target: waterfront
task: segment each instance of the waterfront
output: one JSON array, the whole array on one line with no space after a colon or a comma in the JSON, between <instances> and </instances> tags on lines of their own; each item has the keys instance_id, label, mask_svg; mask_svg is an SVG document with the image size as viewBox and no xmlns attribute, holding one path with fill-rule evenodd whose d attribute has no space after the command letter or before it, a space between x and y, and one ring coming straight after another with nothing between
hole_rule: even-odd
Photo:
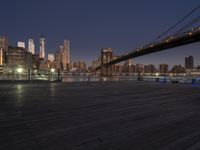
<instances>
[{"instance_id":1,"label":"waterfront","mask_svg":"<svg viewBox=\"0 0 200 150\"><path fill-rule=\"evenodd\" d=\"M51 81L56 82L56 81L67 82L97 82L116 81L138 81L136 80L145 81L157 82L166 83L175 83L194 84L200 84L200 76L198 75L187 75L183 74L167 75L149 75L145 74L141 76L138 76L138 74L120 75L107 76L93 75L87 73L83 74L62 74L59 78L57 73L52 74L47 72L47 73L34 74L29 77L28 74L24 74L18 75L19 74L4 75L0 75L0 82L6 82L13 81L11 82L19 81L23 81L27 82L32 81L37 81L41 82L43 81L47 82Z\"/></svg>"},{"instance_id":2,"label":"waterfront","mask_svg":"<svg viewBox=\"0 0 200 150\"><path fill-rule=\"evenodd\" d=\"M200 86L188 84L165 84L153 82L126 81L112 82L108 82L92 82L52 83L48 82L38 83L1 83L0 90L0 149L13 150L37 150L41 149L64 150L105 150L116 149L120 150L147 149L166 149L170 150L199 149L199 140L200 134L199 129L200 121L199 117L200 109L199 94Z\"/></svg>"}]
</instances>

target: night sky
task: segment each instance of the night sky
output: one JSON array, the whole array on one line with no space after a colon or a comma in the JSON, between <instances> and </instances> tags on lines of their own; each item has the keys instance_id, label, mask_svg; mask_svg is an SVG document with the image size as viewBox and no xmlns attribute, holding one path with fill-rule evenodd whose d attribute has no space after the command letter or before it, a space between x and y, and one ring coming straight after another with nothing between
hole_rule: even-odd
<instances>
[{"instance_id":1,"label":"night sky","mask_svg":"<svg viewBox=\"0 0 200 150\"><path fill-rule=\"evenodd\" d=\"M25 41L27 47L27 42L29 38L33 38L35 42L37 50L35 51L39 52L39 36L43 33L47 41L47 53L55 52L62 43L65 38L71 41L71 56L72 60L79 60L86 61L88 64L99 57L101 48L108 47L113 48L114 54L119 55L146 44L173 25L191 10L199 4L199 0L127 0L47 0L1 0L1 11L0 16L1 20L0 31L0 35L4 35L8 37L10 45L15 46L17 45L17 41ZM133 63L154 64L167 63L171 65L176 64L184 64L184 58L192 54L195 58L195 65L200 65L200 43L190 45L186 46L148 55L135 59ZM200 15L200 9L191 17L186 22ZM200 25L200 23L195 25Z\"/></svg>"}]
</instances>

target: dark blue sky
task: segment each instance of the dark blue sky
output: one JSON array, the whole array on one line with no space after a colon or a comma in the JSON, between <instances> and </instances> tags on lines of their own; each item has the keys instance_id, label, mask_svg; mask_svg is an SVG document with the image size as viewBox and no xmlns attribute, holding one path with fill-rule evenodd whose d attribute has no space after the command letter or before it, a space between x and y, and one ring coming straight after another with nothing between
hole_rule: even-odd
<instances>
[{"instance_id":1,"label":"dark blue sky","mask_svg":"<svg viewBox=\"0 0 200 150\"><path fill-rule=\"evenodd\" d=\"M0 35L6 35L9 39L10 45L16 45L18 41L28 41L28 38L33 38L38 49L39 37L42 33L46 36L47 42L47 52L55 52L64 39L69 39L71 42L71 56L72 60L77 60L77 59L89 62L97 58L100 54L100 49L104 47L109 47L113 48L115 54L119 55L125 52L130 51L135 48L146 44L178 21L182 17L199 4L199 0L164 0L166 1L158 0L87 0L7 0L1 0L1 11L0 16L1 20ZM166 63L173 65L174 64L184 64L184 57L191 55L195 56L195 65L200 64L200 43L195 44L165 51L141 57L134 60L135 63L153 64ZM195 15L200 14L200 9Z\"/></svg>"}]
</instances>

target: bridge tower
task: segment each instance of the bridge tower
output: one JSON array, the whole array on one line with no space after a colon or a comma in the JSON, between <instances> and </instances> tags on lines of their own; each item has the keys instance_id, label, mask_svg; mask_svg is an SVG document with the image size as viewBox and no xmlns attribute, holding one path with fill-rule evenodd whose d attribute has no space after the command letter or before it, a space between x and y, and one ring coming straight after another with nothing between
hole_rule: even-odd
<instances>
[{"instance_id":1,"label":"bridge tower","mask_svg":"<svg viewBox=\"0 0 200 150\"><path fill-rule=\"evenodd\" d=\"M111 76L112 74L112 66L111 65L109 66L102 66L105 64L111 61L112 59L112 49L110 48L103 48L101 51L101 76Z\"/></svg>"}]
</instances>

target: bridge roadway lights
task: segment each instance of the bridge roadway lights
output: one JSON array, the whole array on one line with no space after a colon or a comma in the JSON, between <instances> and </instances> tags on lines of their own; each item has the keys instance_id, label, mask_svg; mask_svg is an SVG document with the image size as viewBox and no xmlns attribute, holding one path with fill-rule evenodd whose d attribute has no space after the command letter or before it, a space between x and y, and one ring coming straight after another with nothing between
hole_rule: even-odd
<instances>
[{"instance_id":1,"label":"bridge roadway lights","mask_svg":"<svg viewBox=\"0 0 200 150\"><path fill-rule=\"evenodd\" d=\"M159 42L153 43L153 44L149 46L145 46L139 49L132 51L126 55L123 55L115 59L110 59L112 55L112 53L111 49L104 49L102 50L101 61L101 65L95 68L95 70L97 70L101 69L101 66L104 65L113 65L130 59L142 56L153 53L169 49L181 46L198 42L200 42L200 29L199 27L192 30L189 30L183 33L175 35L174 37L170 36L163 40Z\"/></svg>"}]
</instances>

